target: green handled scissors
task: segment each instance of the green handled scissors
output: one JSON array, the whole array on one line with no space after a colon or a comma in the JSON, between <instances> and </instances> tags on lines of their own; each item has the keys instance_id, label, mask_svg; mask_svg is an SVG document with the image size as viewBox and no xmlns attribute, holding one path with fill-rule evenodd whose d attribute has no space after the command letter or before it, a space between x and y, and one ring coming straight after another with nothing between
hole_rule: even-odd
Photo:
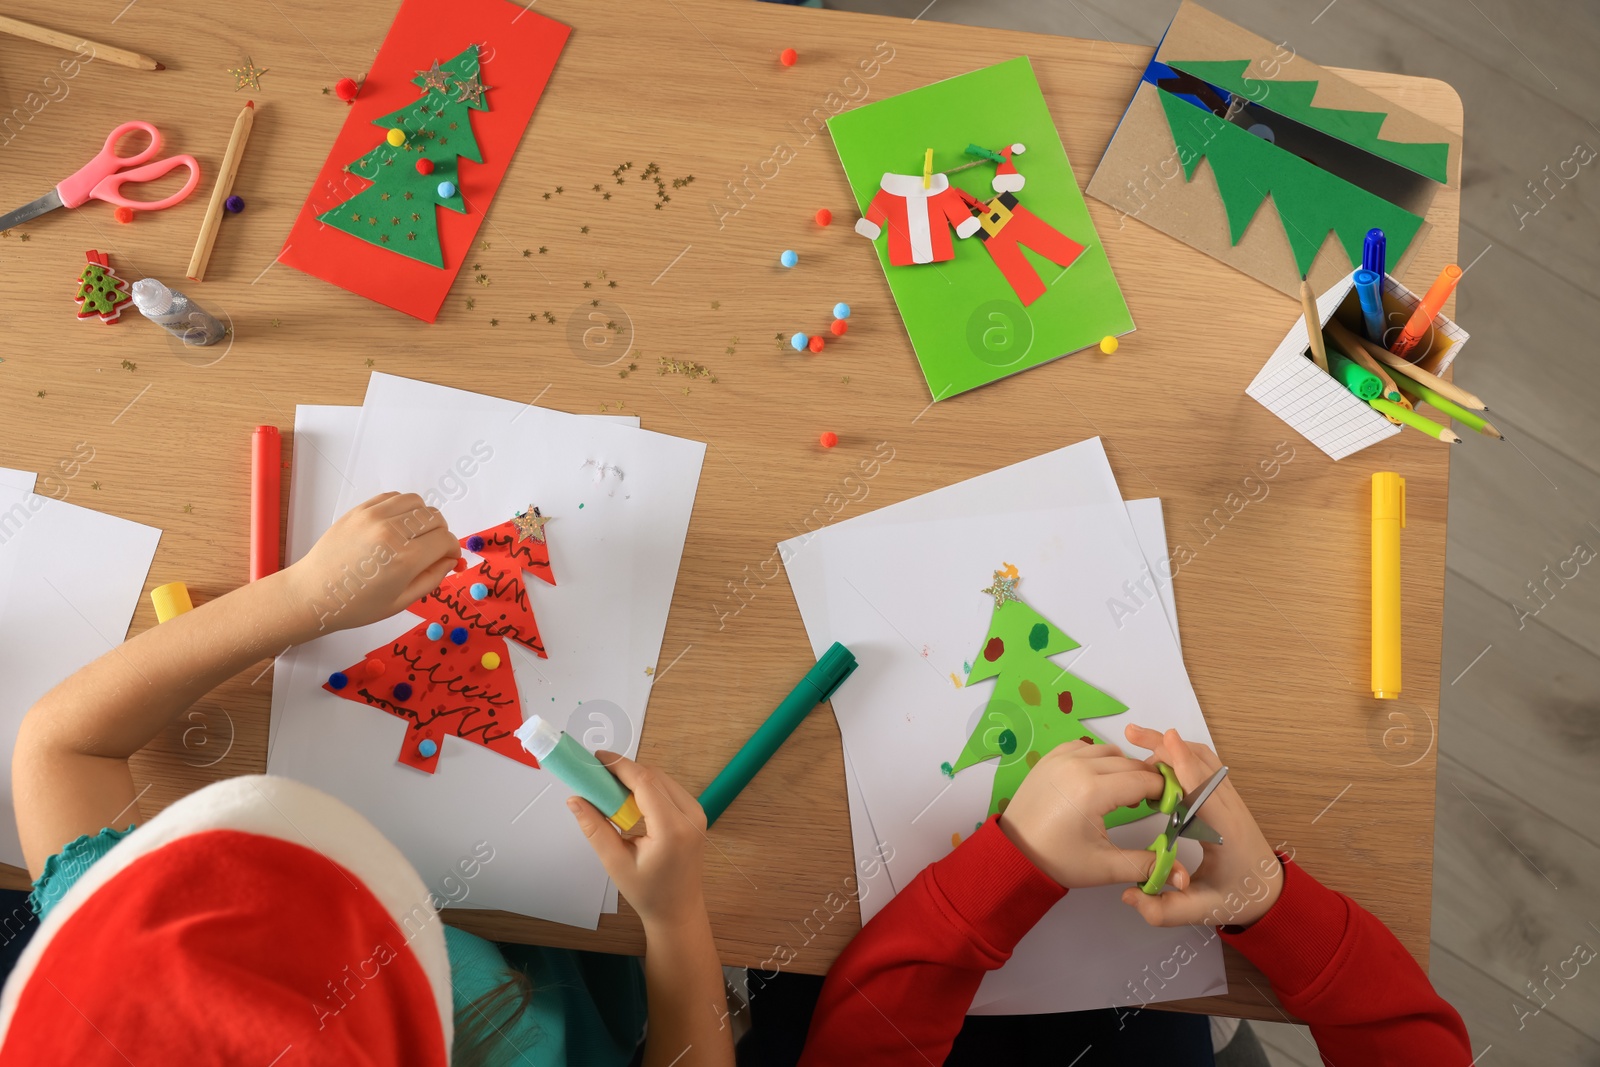
<instances>
[{"instance_id":1,"label":"green handled scissors","mask_svg":"<svg viewBox=\"0 0 1600 1067\"><path fill-rule=\"evenodd\" d=\"M1157 810L1168 818L1164 829L1147 848L1158 856L1149 878L1140 887L1144 893L1154 895L1159 893L1169 877L1176 855L1177 839L1181 837L1218 844L1223 842L1222 836L1198 818L1196 813L1228 774L1228 767L1223 766L1214 773L1196 790L1184 792L1173 769L1164 763L1158 763L1157 768L1165 782Z\"/></svg>"}]
</instances>

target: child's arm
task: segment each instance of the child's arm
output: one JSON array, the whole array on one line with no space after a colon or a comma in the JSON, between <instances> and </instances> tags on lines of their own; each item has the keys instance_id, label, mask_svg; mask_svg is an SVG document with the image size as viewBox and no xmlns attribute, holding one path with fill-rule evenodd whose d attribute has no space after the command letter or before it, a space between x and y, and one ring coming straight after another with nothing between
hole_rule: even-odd
<instances>
[{"instance_id":1,"label":"child's arm","mask_svg":"<svg viewBox=\"0 0 1600 1067\"><path fill-rule=\"evenodd\" d=\"M392 615L439 583L461 553L439 513L416 496L390 493L369 500L342 517L299 563L150 629L109 652L59 684L30 709L21 726L13 757L13 796L20 838L30 873L38 877L47 859L77 837L137 820L137 797L127 760L204 693L251 664L328 630L367 624Z\"/></svg>"},{"instance_id":2,"label":"child's arm","mask_svg":"<svg viewBox=\"0 0 1600 1067\"><path fill-rule=\"evenodd\" d=\"M601 752L600 759L633 794L643 819L644 834L624 838L592 804L573 796L567 804L621 894L641 917L646 936L645 972L649 1022L643 1067L733 1067L734 1057L723 976L704 902L701 874L707 821L699 804L673 778L613 753Z\"/></svg>"},{"instance_id":3,"label":"child's arm","mask_svg":"<svg viewBox=\"0 0 1600 1067\"><path fill-rule=\"evenodd\" d=\"M1459 1014L1433 989L1426 975L1384 924L1348 897L1326 888L1288 859L1273 853L1231 782L1225 781L1203 807L1203 819L1225 837L1223 846L1204 844L1206 860L1190 883L1179 891L1150 896L1131 888L1122 897L1153 925L1172 926L1200 923L1223 926L1222 935L1266 974L1283 1005L1308 1023L1324 1059L1332 1063L1389 1063L1468 1064L1472 1059L1468 1035ZM1221 765L1210 748L1183 741L1176 732L1159 733L1130 725L1127 737L1173 768L1185 788L1194 788Z\"/></svg>"},{"instance_id":4,"label":"child's arm","mask_svg":"<svg viewBox=\"0 0 1600 1067\"><path fill-rule=\"evenodd\" d=\"M945 1060L984 974L1005 964L1018 942L1071 887L1147 879L1154 853L1119 849L1105 835L1103 816L1115 808L1159 796L1163 778L1144 764L1122 757L1116 746L1068 744L1050 751L1030 772L1003 815L993 817L948 856L928 866L863 928L830 969L812 1019L802 1064L924 1065Z\"/></svg>"}]
</instances>

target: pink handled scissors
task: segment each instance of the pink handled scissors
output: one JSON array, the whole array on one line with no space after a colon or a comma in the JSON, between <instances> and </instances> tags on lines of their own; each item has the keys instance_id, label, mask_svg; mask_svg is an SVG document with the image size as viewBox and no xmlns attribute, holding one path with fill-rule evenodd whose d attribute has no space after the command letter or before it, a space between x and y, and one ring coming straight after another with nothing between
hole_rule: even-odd
<instances>
[{"instance_id":1,"label":"pink handled scissors","mask_svg":"<svg viewBox=\"0 0 1600 1067\"><path fill-rule=\"evenodd\" d=\"M0 231L24 223L57 208L77 208L92 198L135 210L155 211L174 206L188 197L198 185L200 174L198 162L190 155L179 155L149 162L161 148L162 138L156 127L148 122L133 121L120 124L109 135L102 150L85 166L56 186L52 192L1 217ZM145 182L158 178L179 167L187 168L189 176L182 188L164 199L152 201L130 199L121 193L122 185L131 182ZM149 144L131 157L117 155L117 142L126 134L142 132L150 138Z\"/></svg>"}]
</instances>

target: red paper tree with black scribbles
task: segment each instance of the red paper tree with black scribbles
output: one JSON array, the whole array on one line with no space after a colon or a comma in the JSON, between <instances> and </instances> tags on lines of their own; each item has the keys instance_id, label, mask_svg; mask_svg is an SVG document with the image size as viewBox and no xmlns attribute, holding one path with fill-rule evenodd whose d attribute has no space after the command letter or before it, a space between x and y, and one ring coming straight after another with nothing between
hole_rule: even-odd
<instances>
[{"instance_id":1,"label":"red paper tree with black scribbles","mask_svg":"<svg viewBox=\"0 0 1600 1067\"><path fill-rule=\"evenodd\" d=\"M446 736L461 737L533 767L540 766L513 734L522 722L521 706L509 659L508 638L547 658L521 575L525 569L554 586L544 526L549 520L532 506L510 520L460 540L461 547L481 557L479 563L456 572L407 609L425 620L354 666L332 675L323 687L336 695L381 709L411 724L398 757L402 763L430 774L435 770Z\"/></svg>"}]
</instances>

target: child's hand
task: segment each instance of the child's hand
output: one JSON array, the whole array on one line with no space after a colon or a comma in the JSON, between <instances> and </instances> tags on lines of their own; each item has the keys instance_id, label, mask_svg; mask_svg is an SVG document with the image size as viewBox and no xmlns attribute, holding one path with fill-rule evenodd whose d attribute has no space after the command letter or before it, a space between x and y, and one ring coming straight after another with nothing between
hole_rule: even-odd
<instances>
[{"instance_id":1,"label":"child's hand","mask_svg":"<svg viewBox=\"0 0 1600 1067\"><path fill-rule=\"evenodd\" d=\"M294 608L308 607L310 632L346 629L368 624L393 616L439 585L461 556L460 547L437 509L426 506L419 495L390 492L376 496L341 516L302 559L283 572L291 584Z\"/></svg>"},{"instance_id":2,"label":"child's hand","mask_svg":"<svg viewBox=\"0 0 1600 1067\"><path fill-rule=\"evenodd\" d=\"M1263 916L1278 899L1284 879L1279 861L1229 778L1224 780L1202 807L1198 816L1224 837L1222 845L1201 842L1205 859L1197 874L1185 884L1168 880L1178 890L1149 895L1134 887L1124 891L1122 901L1135 909L1153 926L1208 925L1249 925ZM1222 764L1210 747L1184 741L1175 729L1163 733L1130 724L1125 732L1129 741L1154 753L1146 763L1164 762L1172 767L1185 790L1197 788Z\"/></svg>"},{"instance_id":3,"label":"child's hand","mask_svg":"<svg viewBox=\"0 0 1600 1067\"><path fill-rule=\"evenodd\" d=\"M1066 743L1051 750L1029 772L999 821L1000 828L1035 865L1064 887L1073 888L1146 880L1156 858L1151 851L1121 849L1109 840L1103 817L1116 808L1161 796L1163 777L1144 763L1124 757L1116 746L1109 744ZM1187 873L1174 866L1174 877L1185 878Z\"/></svg>"},{"instance_id":4,"label":"child's hand","mask_svg":"<svg viewBox=\"0 0 1600 1067\"><path fill-rule=\"evenodd\" d=\"M688 922L706 922L701 879L707 820L698 802L667 774L603 750L596 755L633 794L646 830L642 835L624 837L591 803L574 796L566 803L607 872L643 922L648 933L653 926L674 926Z\"/></svg>"}]
</instances>

